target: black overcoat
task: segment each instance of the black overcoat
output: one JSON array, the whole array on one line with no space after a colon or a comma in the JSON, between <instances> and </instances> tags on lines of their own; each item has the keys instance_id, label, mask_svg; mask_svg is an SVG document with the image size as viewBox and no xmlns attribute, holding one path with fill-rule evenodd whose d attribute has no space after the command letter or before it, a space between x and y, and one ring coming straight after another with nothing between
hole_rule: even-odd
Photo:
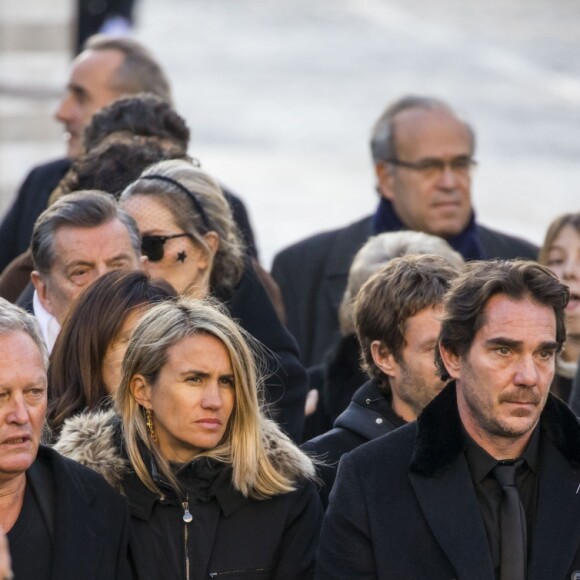
<instances>
[{"instance_id":1,"label":"black overcoat","mask_svg":"<svg viewBox=\"0 0 580 580\"><path fill-rule=\"evenodd\" d=\"M130 525L129 511L122 497L99 475L74 461L63 457L48 447L40 446L36 460L27 472L27 478L32 482L40 508L52 534L53 548L51 578L55 580L129 580L133 578L128 557L128 545Z\"/></svg>"},{"instance_id":2,"label":"black overcoat","mask_svg":"<svg viewBox=\"0 0 580 580\"><path fill-rule=\"evenodd\" d=\"M317 578L324 580L373 579L494 580L494 573L484 525L463 450L463 441L453 382L426 407L419 420L371 442L343 457L323 526L317 566ZM561 401L550 394L541 418L541 443L537 506L532 545L529 553L528 580L569 580L580 568L580 428L577 419Z\"/></svg>"},{"instance_id":3,"label":"black overcoat","mask_svg":"<svg viewBox=\"0 0 580 580\"><path fill-rule=\"evenodd\" d=\"M368 216L345 227L321 233L296 243L282 251L275 257L272 268L272 276L279 286L282 293L289 329L297 339L305 365L309 367L322 362L326 351L338 336L338 310L346 285L351 263L355 255L372 234L372 216ZM498 258L503 259L521 258L536 259L538 250L536 246L519 238L501 233L476 223L476 232L484 252L484 259Z\"/></svg>"}]
</instances>

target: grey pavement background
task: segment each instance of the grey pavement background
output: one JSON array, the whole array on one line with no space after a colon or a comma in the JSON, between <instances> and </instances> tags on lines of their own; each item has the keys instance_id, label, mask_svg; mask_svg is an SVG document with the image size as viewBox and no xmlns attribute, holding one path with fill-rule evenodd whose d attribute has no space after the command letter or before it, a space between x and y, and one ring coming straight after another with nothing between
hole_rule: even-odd
<instances>
[{"instance_id":1,"label":"grey pavement background","mask_svg":"<svg viewBox=\"0 0 580 580\"><path fill-rule=\"evenodd\" d=\"M173 82L177 109L187 119L193 134L191 153L210 171L247 201L265 266L279 249L311 233L341 225L371 212L376 202L367 142L370 128L388 102L408 92L432 94L449 100L477 127L479 167L475 176L474 201L480 221L540 243L549 221L561 212L580 210L580 4L575 0L492 0L467 2L459 0L284 0L141 0L137 8L138 23L135 34L157 54ZM66 80L71 0L0 0L0 212L9 202L19 182L33 164L62 155L58 126L49 119L57 101L55 94Z\"/></svg>"}]
</instances>

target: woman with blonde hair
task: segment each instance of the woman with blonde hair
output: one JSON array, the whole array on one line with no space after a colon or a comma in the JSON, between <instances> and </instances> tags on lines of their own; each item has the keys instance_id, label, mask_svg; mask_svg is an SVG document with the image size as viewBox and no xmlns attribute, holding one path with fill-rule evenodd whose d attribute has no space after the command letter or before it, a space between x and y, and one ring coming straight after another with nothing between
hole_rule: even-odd
<instances>
[{"instance_id":1,"label":"woman with blonde hair","mask_svg":"<svg viewBox=\"0 0 580 580\"><path fill-rule=\"evenodd\" d=\"M109 481L121 488L131 507L133 524L132 551L138 579L250 578L301 579L313 576L314 558L322 513L313 479L314 471L311 461L284 435L273 421L265 417L260 407L258 365L252 339L215 305L183 298L152 307L134 330L123 361L123 375L116 397L120 426L109 413L80 417L65 423L57 449L68 456L90 464L95 449L118 448L117 456L93 467L108 475ZM120 458L126 463L110 471L110 464Z\"/></svg>"},{"instance_id":2,"label":"woman with blonde hair","mask_svg":"<svg viewBox=\"0 0 580 580\"><path fill-rule=\"evenodd\" d=\"M170 160L152 165L134 182L123 191L120 198L121 205L136 221L141 234L145 269L152 277L164 279L175 287L179 294L193 298L213 297L225 304L230 314L246 330L275 354L269 362L269 377L265 385L265 398L271 405L276 419L297 442L301 438L304 420L304 404L307 387L306 373L298 359L298 349L295 341L281 322L251 260L245 250L228 204L217 181L201 169L184 160Z\"/></svg>"}]
</instances>

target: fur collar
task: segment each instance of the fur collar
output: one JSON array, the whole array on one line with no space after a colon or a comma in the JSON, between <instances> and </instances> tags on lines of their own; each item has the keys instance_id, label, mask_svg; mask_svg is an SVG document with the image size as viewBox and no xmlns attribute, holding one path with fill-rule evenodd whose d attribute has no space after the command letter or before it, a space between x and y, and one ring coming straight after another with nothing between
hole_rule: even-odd
<instances>
[{"instance_id":1,"label":"fur collar","mask_svg":"<svg viewBox=\"0 0 580 580\"><path fill-rule=\"evenodd\" d=\"M417 421L417 433L410 467L411 471L426 476L430 476L451 464L464 448L464 439L457 407L455 384L453 381L426 407ZM567 406L556 397L550 394L541 416L541 428L554 445L574 467L580 466L580 425L577 418Z\"/></svg>"},{"instance_id":2,"label":"fur collar","mask_svg":"<svg viewBox=\"0 0 580 580\"><path fill-rule=\"evenodd\" d=\"M63 425L60 436L54 447L58 452L100 473L110 484L119 489L127 474L131 471L129 463L120 450L119 431L120 417L112 410L83 413L69 418ZM275 422L264 418L262 422L262 443L275 469L293 481L315 478L315 469L310 458L296 447L290 439L282 433Z\"/></svg>"}]
</instances>

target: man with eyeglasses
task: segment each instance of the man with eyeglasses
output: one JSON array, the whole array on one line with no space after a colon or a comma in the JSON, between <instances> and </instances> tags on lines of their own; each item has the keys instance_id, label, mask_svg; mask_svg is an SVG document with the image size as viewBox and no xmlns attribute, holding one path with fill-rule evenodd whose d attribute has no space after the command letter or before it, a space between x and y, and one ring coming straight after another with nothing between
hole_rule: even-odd
<instances>
[{"instance_id":1,"label":"man with eyeglasses","mask_svg":"<svg viewBox=\"0 0 580 580\"><path fill-rule=\"evenodd\" d=\"M407 96L390 105L375 124L371 138L371 147L380 198L376 213L343 228L315 235L293 245L279 253L274 260L272 274L282 292L289 328L299 342L304 362L308 367L320 363L338 330L337 310L345 288L350 264L355 254L370 236L389 231L414 230L442 237L467 260L501 258L536 258L538 248L530 243L483 226L476 221L471 200L471 185L475 148L475 133L445 102L430 97Z\"/></svg>"}]
</instances>

